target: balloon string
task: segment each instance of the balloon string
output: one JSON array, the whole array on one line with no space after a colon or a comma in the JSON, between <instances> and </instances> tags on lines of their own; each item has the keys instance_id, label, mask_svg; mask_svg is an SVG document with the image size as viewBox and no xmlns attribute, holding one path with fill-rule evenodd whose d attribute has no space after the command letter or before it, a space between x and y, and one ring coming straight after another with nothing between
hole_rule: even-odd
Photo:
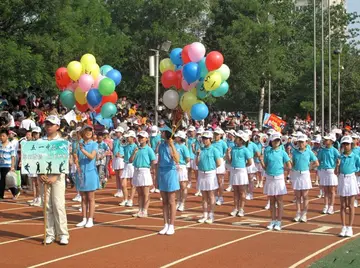
<instances>
[{"instance_id":1,"label":"balloon string","mask_svg":"<svg viewBox=\"0 0 360 268\"><path fill-rule=\"evenodd\" d=\"M171 137L172 139L175 133L179 127L183 118L183 113L180 118L176 124L173 124L172 130L172 134Z\"/></svg>"}]
</instances>

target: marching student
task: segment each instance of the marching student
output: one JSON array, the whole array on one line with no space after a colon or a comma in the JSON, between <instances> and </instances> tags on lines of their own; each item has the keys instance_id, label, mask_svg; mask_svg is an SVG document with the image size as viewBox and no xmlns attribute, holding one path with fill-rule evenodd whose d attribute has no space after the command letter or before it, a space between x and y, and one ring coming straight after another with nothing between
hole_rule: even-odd
<instances>
[{"instance_id":1,"label":"marching student","mask_svg":"<svg viewBox=\"0 0 360 268\"><path fill-rule=\"evenodd\" d=\"M291 167L291 161L285 150L281 149L281 133L275 133L270 136L270 141L271 147L266 151L262 165L266 172L266 180L264 188L264 193L270 197L271 206L270 206L272 222L266 227L270 230L274 230L281 231L281 224L283 213L283 197L287 192L284 176L284 164L290 171ZM275 204L279 205L276 209Z\"/></svg>"},{"instance_id":2,"label":"marching student","mask_svg":"<svg viewBox=\"0 0 360 268\"><path fill-rule=\"evenodd\" d=\"M233 188L234 192L234 208L230 215L235 216L243 217L245 212L244 211L246 191L247 186L249 182L249 179L246 167L251 166L253 162L251 155L251 153L247 148L247 143L249 139L248 135L244 133L235 133L235 146L231 148L230 146L227 151L227 159L231 165L230 170L230 182Z\"/></svg>"},{"instance_id":3,"label":"marching student","mask_svg":"<svg viewBox=\"0 0 360 268\"><path fill-rule=\"evenodd\" d=\"M98 143L93 140L93 128L88 125L84 125L81 130L82 139L79 143L79 148L77 149L75 161L79 175L77 178L79 180L77 184L79 186L79 190L81 194L81 204L82 208L83 220L75 226L79 227L83 227L90 228L94 226L93 222L95 210L95 191L100 188L100 184L99 177L96 166L96 157L98 150Z\"/></svg>"},{"instance_id":4,"label":"marching student","mask_svg":"<svg viewBox=\"0 0 360 268\"><path fill-rule=\"evenodd\" d=\"M81 127L77 127L75 131L76 135L76 136L74 135L71 146L72 152L73 164L71 169L71 173L76 174L73 177L77 194L76 195L72 200L73 201L77 202L81 202L81 195L79 190L77 189L79 188L77 184L78 180L76 177L78 176L79 172L76 171L76 166L75 162L77 151L79 147L79 143L81 139L81 132L80 134Z\"/></svg>"},{"instance_id":5,"label":"marching student","mask_svg":"<svg viewBox=\"0 0 360 268\"><path fill-rule=\"evenodd\" d=\"M310 170L318 166L319 164L317 159L315 155L312 151L307 149L306 145L307 137L306 135L298 135L297 139L298 145L298 149L294 149L292 152L292 161L293 169L291 173L291 180L293 188L295 192L297 213L294 219L295 222L301 221L302 222L307 222L307 215L309 201L308 194L309 191L312 187L310 172ZM303 209L301 209L301 201L303 201Z\"/></svg>"},{"instance_id":6,"label":"marching student","mask_svg":"<svg viewBox=\"0 0 360 268\"><path fill-rule=\"evenodd\" d=\"M341 148L343 152L340 157L340 164L337 168L339 172L339 179L337 192L340 197L340 201L341 205L340 212L342 226L343 226L339 236L344 237L349 237L353 236L353 232L352 227L354 220L355 215L354 202L355 198L359 193L359 188L357 183L356 174L359 174L360 168L360 160L359 156L355 154L352 150L352 145L353 141L351 136L344 136L341 140ZM346 226L346 208L349 208L349 224L350 225Z\"/></svg>"},{"instance_id":7,"label":"marching student","mask_svg":"<svg viewBox=\"0 0 360 268\"><path fill-rule=\"evenodd\" d=\"M186 133L182 131L178 131L174 136L175 138L175 142L176 142L175 146L179 155L179 164L177 167L179 177L180 185L180 190L178 191L177 204L177 210L183 212L185 209L185 203L187 195L188 177L187 165L190 161L190 154L188 149L186 145L185 146L186 137Z\"/></svg>"},{"instance_id":8,"label":"marching student","mask_svg":"<svg viewBox=\"0 0 360 268\"><path fill-rule=\"evenodd\" d=\"M196 163L198 167L198 186L201 191L202 195L203 217L197 221L200 223L205 223L212 224L214 221L215 197L215 192L219 187L217 176L217 168L222 165L222 158L219 151L211 142L214 134L210 131L204 131L202 135L202 140L204 144L204 149L196 151Z\"/></svg>"},{"instance_id":9,"label":"marching student","mask_svg":"<svg viewBox=\"0 0 360 268\"><path fill-rule=\"evenodd\" d=\"M150 145L153 151L155 152L157 151L157 146L160 144L161 140L161 136L157 126L152 126L151 129L150 141ZM158 163L157 165L158 154L156 153L156 160L151 170L153 182L153 187L150 191L151 193L155 193L154 192L158 193L160 192L158 188L157 178L156 177L157 169Z\"/></svg>"},{"instance_id":10,"label":"marching student","mask_svg":"<svg viewBox=\"0 0 360 268\"><path fill-rule=\"evenodd\" d=\"M252 138L253 143L257 146L258 151L260 155L260 156L254 158L253 160L255 164L256 170L257 168L256 176L256 178L255 176L257 182L255 187L258 188L262 188L263 186L263 178L264 172L262 167L261 164L260 158L262 157L263 153L263 147L260 141L259 129L255 128L252 131Z\"/></svg>"},{"instance_id":11,"label":"marching student","mask_svg":"<svg viewBox=\"0 0 360 268\"><path fill-rule=\"evenodd\" d=\"M133 217L148 217L148 208L150 203L149 192L150 188L153 184L150 168L156 163L156 157L155 153L152 148L147 145L149 136L146 131L141 131L137 134L137 138L139 143L139 148L135 148L133 153L129 160L129 162L133 164L134 168L134 173L132 182L136 189L138 193L138 197L139 209L137 213L133 214Z\"/></svg>"},{"instance_id":12,"label":"marching student","mask_svg":"<svg viewBox=\"0 0 360 268\"><path fill-rule=\"evenodd\" d=\"M325 206L322 212L324 214L334 214L335 189L338 184L338 178L335 173L335 169L339 162L339 157L340 155L338 150L333 147L333 143L337 140L336 139L335 135L331 134L324 137L324 143L325 147L320 150L318 154L318 159L320 164L319 167L319 172L320 184L323 188L324 192L324 202Z\"/></svg>"},{"instance_id":13,"label":"marching student","mask_svg":"<svg viewBox=\"0 0 360 268\"><path fill-rule=\"evenodd\" d=\"M313 146L312 147L311 149L315 155L316 156L317 156L321 148L321 136L319 135L315 135L313 140L312 141ZM319 169L315 168L316 174L315 185L317 186L319 185L319 181L318 170ZM319 197L322 197L322 189L320 195Z\"/></svg>"},{"instance_id":14,"label":"marching student","mask_svg":"<svg viewBox=\"0 0 360 268\"><path fill-rule=\"evenodd\" d=\"M236 131L234 130L228 130L230 131L226 131L227 135L227 138L226 143L228 147L229 148L227 149L232 148L235 146L235 139ZM233 190L230 179L231 163L228 162L228 160L226 160L225 169L226 167L226 175L229 179L229 184L228 188L225 189L225 191L230 192Z\"/></svg>"},{"instance_id":15,"label":"marching student","mask_svg":"<svg viewBox=\"0 0 360 268\"><path fill-rule=\"evenodd\" d=\"M65 206L65 193L66 183L64 174L47 174L47 176L41 175L38 178L41 182L49 184L47 188L47 193L48 201L46 205L47 215L46 238L45 243L50 244L55 241L56 237L60 237L60 245L67 245L69 242L69 234L67 224L67 218ZM60 120L57 116L53 115L49 115L45 120L45 129L46 135L42 138L45 140L62 140L61 136L57 133L60 127ZM42 183L41 186L41 192L44 193L44 188ZM42 200L44 197L42 193Z\"/></svg>"},{"instance_id":16,"label":"marching student","mask_svg":"<svg viewBox=\"0 0 360 268\"><path fill-rule=\"evenodd\" d=\"M158 233L162 235L166 234L169 235L173 235L175 232L174 224L176 215L176 209L175 194L180 188L179 180L177 171L176 166L179 162L179 155L175 147L172 137L172 131L169 127L165 127L161 128L162 134L161 134L164 141L158 147L159 156L158 169L158 175L157 175L159 186L160 191L162 199L163 205L164 228Z\"/></svg>"},{"instance_id":17,"label":"marching student","mask_svg":"<svg viewBox=\"0 0 360 268\"><path fill-rule=\"evenodd\" d=\"M195 162L195 154L194 147L197 141L198 141L196 135L196 129L194 126L190 126L187 131L187 143L186 143L188 150L190 154L190 166L188 169L188 178L189 182L188 184L188 188L191 188L192 182L191 184L192 174L193 171L196 179L197 177L197 170Z\"/></svg>"},{"instance_id":18,"label":"marching student","mask_svg":"<svg viewBox=\"0 0 360 268\"><path fill-rule=\"evenodd\" d=\"M123 172L121 176L121 180L122 190L124 196L124 200L118 205L123 206L132 207L133 205L133 200L135 193L136 190L132 183L132 180L134 172L134 168L133 164L129 162L130 158L134 152L134 151L137 147L136 142L135 144L136 134L134 131L130 130L123 136L128 139L127 140L127 144L124 148L124 160L125 164ZM130 198L128 194L127 183L128 179L130 184L131 189L130 196Z\"/></svg>"},{"instance_id":19,"label":"marching student","mask_svg":"<svg viewBox=\"0 0 360 268\"><path fill-rule=\"evenodd\" d=\"M205 130L201 127L200 126L196 133L196 140L192 145L192 150L195 156L193 163L192 161L193 169L195 172L196 182L197 180L196 186L197 192L196 190L195 196L202 196L202 194L200 190L199 190L197 178L198 178L198 167L196 163L196 152L203 149L204 147L204 145L201 137L204 131Z\"/></svg>"},{"instance_id":20,"label":"marching student","mask_svg":"<svg viewBox=\"0 0 360 268\"><path fill-rule=\"evenodd\" d=\"M30 203L28 204L31 206L35 206L40 207L41 205L41 198L40 187L38 181L37 174L28 174L30 180L31 178L33 193L34 198L33 201ZM32 129L32 140L35 141L39 139L40 139L41 129L40 127L34 127L36 128Z\"/></svg>"},{"instance_id":21,"label":"marching student","mask_svg":"<svg viewBox=\"0 0 360 268\"><path fill-rule=\"evenodd\" d=\"M216 169L216 173L219 187L218 188L216 198L216 205L222 205L224 202L223 196L224 184L224 176L226 171L225 168L225 162L224 158L227 150L227 146L226 142L222 139L222 134L223 136L224 132L220 127L216 127L214 131L214 136L213 147L217 149L219 151L221 159L221 165Z\"/></svg>"},{"instance_id":22,"label":"marching student","mask_svg":"<svg viewBox=\"0 0 360 268\"><path fill-rule=\"evenodd\" d=\"M359 136L355 133L353 134L352 135L353 143L353 147L352 152L358 156L360 157L360 147L358 146L359 140ZM354 203L354 207L358 207L358 199L357 201L358 195L355 199ZM360 188L360 176L357 176L357 181Z\"/></svg>"},{"instance_id":23,"label":"marching student","mask_svg":"<svg viewBox=\"0 0 360 268\"><path fill-rule=\"evenodd\" d=\"M114 172L115 170L116 184L117 192L113 195L116 197L121 197L123 196L121 180L122 175L124 167L124 149L122 144L121 143L124 130L121 126L118 126L115 130L115 138L113 141L113 163L112 161Z\"/></svg>"},{"instance_id":24,"label":"marching student","mask_svg":"<svg viewBox=\"0 0 360 268\"><path fill-rule=\"evenodd\" d=\"M96 158L96 166L100 181L101 188L105 188L106 186L107 181L106 174L106 155L110 150L109 146L104 142L104 133L98 133L97 138L98 150Z\"/></svg>"}]
</instances>

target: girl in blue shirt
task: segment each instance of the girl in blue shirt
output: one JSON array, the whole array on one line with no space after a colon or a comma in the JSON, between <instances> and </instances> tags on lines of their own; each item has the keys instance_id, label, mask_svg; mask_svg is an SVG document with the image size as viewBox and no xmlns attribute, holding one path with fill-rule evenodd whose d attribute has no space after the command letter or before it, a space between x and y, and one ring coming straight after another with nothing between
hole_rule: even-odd
<instances>
[{"instance_id":1,"label":"girl in blue shirt","mask_svg":"<svg viewBox=\"0 0 360 268\"><path fill-rule=\"evenodd\" d=\"M352 137L354 146L353 144L353 147L352 152L359 156L360 158L360 147L358 145L359 140L359 136L357 134L353 134ZM354 203L354 207L358 207L358 201L356 196ZM360 176L357 176L357 180L359 187L360 185Z\"/></svg>"},{"instance_id":2,"label":"girl in blue shirt","mask_svg":"<svg viewBox=\"0 0 360 268\"><path fill-rule=\"evenodd\" d=\"M253 162L251 153L246 146L249 139L245 133L242 134L236 133L235 144L234 148L228 148L227 153L227 159L231 165L230 170L230 181L232 186L234 190L234 208L230 215L235 216L243 217L244 215L245 198L246 194L246 188L249 183L249 179L246 167L252 166Z\"/></svg>"},{"instance_id":3,"label":"girl in blue shirt","mask_svg":"<svg viewBox=\"0 0 360 268\"><path fill-rule=\"evenodd\" d=\"M307 149L306 144L307 136L305 135L297 136L298 149L293 149L292 156L292 161L293 169L291 173L291 179L293 188L295 192L297 213L294 219L295 222L301 221L302 222L306 222L307 220L308 202L309 203L308 193L312 186L310 173L310 169L316 168L319 164L315 155L312 151ZM303 208L301 208L301 199L303 202Z\"/></svg>"},{"instance_id":4,"label":"girl in blue shirt","mask_svg":"<svg viewBox=\"0 0 360 268\"><path fill-rule=\"evenodd\" d=\"M99 177L96 168L96 156L98 149L98 143L92 140L93 134L93 130L91 126L86 125L81 129L82 139L79 143L79 147L77 151L77 168L79 172L79 177L80 183L78 184L81 195L82 200L81 201L83 217L83 221L79 223L75 226L80 227L92 228L93 224L93 221L95 209L95 190L99 189L100 185L99 181Z\"/></svg>"},{"instance_id":5,"label":"girl in blue shirt","mask_svg":"<svg viewBox=\"0 0 360 268\"><path fill-rule=\"evenodd\" d=\"M113 162L113 168L115 172L116 183L116 187L117 191L114 195L116 197L121 197L123 196L121 184L121 178L124 167L124 163L123 159L124 153L123 146L121 143L122 138L124 130L122 127L118 127L115 129L115 133L116 137L113 141L113 156L112 154Z\"/></svg>"},{"instance_id":6,"label":"girl in blue shirt","mask_svg":"<svg viewBox=\"0 0 360 268\"><path fill-rule=\"evenodd\" d=\"M228 147L228 150L230 147L230 149L234 147L235 145L235 134L236 134L235 130L229 130L231 131L226 131L227 135L227 138L226 143ZM233 190L230 179L230 176L231 164L227 159L226 162L226 175L229 179L229 184L228 188L225 189L225 191L230 192Z\"/></svg>"},{"instance_id":7,"label":"girl in blue shirt","mask_svg":"<svg viewBox=\"0 0 360 268\"><path fill-rule=\"evenodd\" d=\"M286 186L284 178L284 164L289 171L291 168L291 162L289 157L285 151L280 147L281 143L281 133L275 133L270 136L271 148L266 151L262 165L266 172L266 181L264 189L264 193L270 197L270 207L272 220L267 227L270 230L276 229L274 230L281 231L281 222L283 214L283 195L287 193ZM275 207L276 202L278 207Z\"/></svg>"},{"instance_id":8,"label":"girl in blue shirt","mask_svg":"<svg viewBox=\"0 0 360 268\"><path fill-rule=\"evenodd\" d=\"M253 198L254 181L253 180L256 176L257 169L256 168L254 161L253 161L251 166L247 167L247 169L249 180L248 189L246 199L248 200L252 200ZM259 148L250 140L251 136L247 132L246 135L248 135L249 139L249 141L247 145L247 149L250 151L251 157L251 158L256 159L254 158L258 159L262 156L261 155Z\"/></svg>"},{"instance_id":9,"label":"girl in blue shirt","mask_svg":"<svg viewBox=\"0 0 360 268\"><path fill-rule=\"evenodd\" d=\"M188 178L189 182L188 187L191 188L191 185L192 173L193 171L196 179L197 177L197 170L195 162L195 153L194 149L195 145L198 141L196 135L196 130L194 126L190 126L188 130L187 131L188 138L187 139L186 145L190 154L190 168L188 168Z\"/></svg>"},{"instance_id":10,"label":"girl in blue shirt","mask_svg":"<svg viewBox=\"0 0 360 268\"><path fill-rule=\"evenodd\" d=\"M352 150L352 138L349 136L344 136L341 140L341 148L343 151L342 155L340 156L339 175L338 193L340 197L340 210L341 222L343 226L341 231L339 235L342 237L351 237L353 234L352 226L354 221L355 214L354 203L355 198L359 193L359 188L357 183L356 174L359 174L360 168L360 160L359 156L355 154ZM349 209L349 224L350 225L346 226L346 210L347 206Z\"/></svg>"},{"instance_id":11,"label":"girl in blue shirt","mask_svg":"<svg viewBox=\"0 0 360 268\"><path fill-rule=\"evenodd\" d=\"M171 235L175 234L174 223L176 215L176 203L175 201L176 191L180 189L179 181L176 166L179 162L179 155L175 147L172 137L172 131L169 127L165 127L161 129L162 133L162 138L165 140L158 147L159 156L158 167L158 175L157 175L159 187L161 194L163 205L164 228L158 234L165 235L163 234Z\"/></svg>"}]
</instances>

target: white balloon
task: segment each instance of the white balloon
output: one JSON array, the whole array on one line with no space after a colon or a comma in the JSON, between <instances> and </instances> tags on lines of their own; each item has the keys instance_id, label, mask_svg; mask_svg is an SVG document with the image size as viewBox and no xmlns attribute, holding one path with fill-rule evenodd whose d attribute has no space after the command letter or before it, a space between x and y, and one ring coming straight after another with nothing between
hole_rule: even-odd
<instances>
[{"instance_id":1,"label":"white balloon","mask_svg":"<svg viewBox=\"0 0 360 268\"><path fill-rule=\"evenodd\" d=\"M179 102L179 95L177 91L173 90L170 89L165 92L163 96L163 102L166 107L170 109L174 109L178 106Z\"/></svg>"},{"instance_id":2,"label":"white balloon","mask_svg":"<svg viewBox=\"0 0 360 268\"><path fill-rule=\"evenodd\" d=\"M222 78L222 82L227 80L228 79L230 75L230 71L229 67L225 64L221 64L223 65L217 70L220 74Z\"/></svg>"}]
</instances>

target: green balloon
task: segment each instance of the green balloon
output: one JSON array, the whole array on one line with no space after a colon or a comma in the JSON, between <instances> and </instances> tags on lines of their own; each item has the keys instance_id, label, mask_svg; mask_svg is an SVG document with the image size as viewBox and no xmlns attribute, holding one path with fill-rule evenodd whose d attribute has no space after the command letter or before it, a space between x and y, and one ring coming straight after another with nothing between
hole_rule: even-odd
<instances>
[{"instance_id":1,"label":"green balloon","mask_svg":"<svg viewBox=\"0 0 360 268\"><path fill-rule=\"evenodd\" d=\"M108 102L104 104L103 105L101 109L101 116L104 118L111 118L115 116L117 112L117 108L116 107L113 103L109 102Z\"/></svg>"},{"instance_id":2,"label":"green balloon","mask_svg":"<svg viewBox=\"0 0 360 268\"><path fill-rule=\"evenodd\" d=\"M65 90L60 94L60 98L61 104L65 107L69 109L73 108L75 104L75 99L74 94L73 92L69 90Z\"/></svg>"},{"instance_id":3,"label":"green balloon","mask_svg":"<svg viewBox=\"0 0 360 268\"><path fill-rule=\"evenodd\" d=\"M108 96L112 94L114 92L115 88L115 83L112 79L108 78L104 78L100 81L99 86L99 88L98 89L101 95L104 96Z\"/></svg>"}]
</instances>

